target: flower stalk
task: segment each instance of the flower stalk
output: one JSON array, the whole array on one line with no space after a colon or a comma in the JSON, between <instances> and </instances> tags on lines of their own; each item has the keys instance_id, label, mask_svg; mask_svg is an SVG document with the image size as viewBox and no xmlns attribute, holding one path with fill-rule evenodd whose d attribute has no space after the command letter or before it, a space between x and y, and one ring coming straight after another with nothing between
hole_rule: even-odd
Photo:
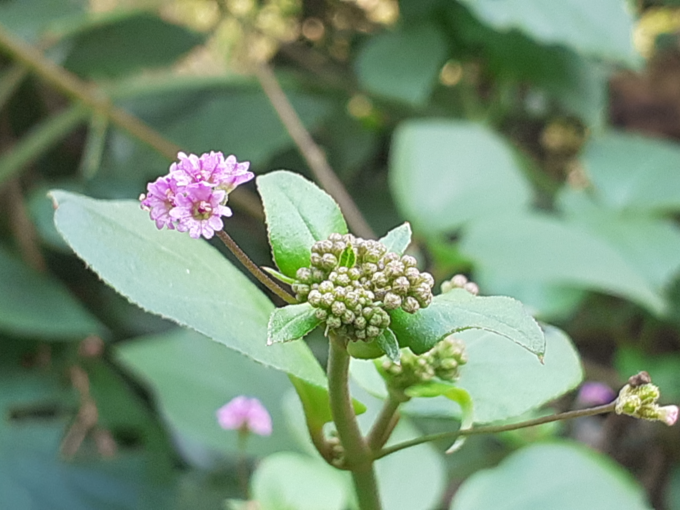
<instances>
[{"instance_id":1,"label":"flower stalk","mask_svg":"<svg viewBox=\"0 0 680 510\"><path fill-rule=\"evenodd\" d=\"M360 510L380 510L381 507L374 467L373 455L367 443L361 434L351 401L349 390L349 370L350 358L346 346L347 341L331 332L329 340L330 347L329 351L328 374L329 394L331 411L338 435L344 454L344 464L351 471L357 498Z\"/></svg>"}]
</instances>

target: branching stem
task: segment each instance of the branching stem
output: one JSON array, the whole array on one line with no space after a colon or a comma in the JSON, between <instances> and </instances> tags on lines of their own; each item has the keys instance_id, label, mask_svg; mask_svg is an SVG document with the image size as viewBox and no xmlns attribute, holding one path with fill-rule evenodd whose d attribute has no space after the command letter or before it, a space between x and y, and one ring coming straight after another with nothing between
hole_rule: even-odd
<instances>
[{"instance_id":1,"label":"branching stem","mask_svg":"<svg viewBox=\"0 0 680 510\"><path fill-rule=\"evenodd\" d=\"M433 434L424 436L408 441L403 442L381 450L375 457L376 460L410 447L429 442L441 439L454 439L461 436L465 436L500 433L539 425L556 421L560 421L606 413L614 411L615 406L615 402L592 408L565 412L512 424L494 426L490 426Z\"/></svg>"}]
</instances>

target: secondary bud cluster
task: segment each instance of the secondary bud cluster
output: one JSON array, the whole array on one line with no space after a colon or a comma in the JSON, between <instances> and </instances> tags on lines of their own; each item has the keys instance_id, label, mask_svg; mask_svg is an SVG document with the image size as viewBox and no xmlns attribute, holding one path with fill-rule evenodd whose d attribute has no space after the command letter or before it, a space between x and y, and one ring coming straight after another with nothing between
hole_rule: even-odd
<instances>
[{"instance_id":1,"label":"secondary bud cluster","mask_svg":"<svg viewBox=\"0 0 680 510\"><path fill-rule=\"evenodd\" d=\"M381 242L358 238L350 234L331 234L328 239L317 242L311 247L311 267L300 268L295 275L298 281L292 287L298 301L310 303L316 310L316 316L326 323L327 327L353 340L369 340L378 336L391 323L387 311L400 308L409 313L413 313L431 304L434 280L430 274L417 270L415 258L407 255L401 256L389 251Z\"/></svg>"},{"instance_id":2,"label":"secondary bud cluster","mask_svg":"<svg viewBox=\"0 0 680 510\"><path fill-rule=\"evenodd\" d=\"M450 335L438 343L429 351L421 355L416 355L409 350L402 350L400 365L386 358L382 364L382 370L386 377L391 388L402 390L414 385L428 382L434 379L450 382L456 380L459 374L459 368L467 362L464 343L453 335Z\"/></svg>"},{"instance_id":3,"label":"secondary bud cluster","mask_svg":"<svg viewBox=\"0 0 680 510\"><path fill-rule=\"evenodd\" d=\"M651 383L651 379L646 372L641 372L638 376L634 376L629 380L629 384L625 385L621 390L616 402L615 411L618 414L623 414L642 419L656 421L662 421L668 425L672 425L677 421L678 415L678 407L674 405L666 406L660 406L656 403L660 397L660 392L657 386Z\"/></svg>"},{"instance_id":4,"label":"secondary bud cluster","mask_svg":"<svg viewBox=\"0 0 680 510\"><path fill-rule=\"evenodd\" d=\"M474 282L468 280L466 276L462 274L455 274L450 280L444 281L441 285L441 289L442 293L446 293L455 288L462 288L466 290L470 293L474 295L479 295L479 289L478 285Z\"/></svg>"}]
</instances>

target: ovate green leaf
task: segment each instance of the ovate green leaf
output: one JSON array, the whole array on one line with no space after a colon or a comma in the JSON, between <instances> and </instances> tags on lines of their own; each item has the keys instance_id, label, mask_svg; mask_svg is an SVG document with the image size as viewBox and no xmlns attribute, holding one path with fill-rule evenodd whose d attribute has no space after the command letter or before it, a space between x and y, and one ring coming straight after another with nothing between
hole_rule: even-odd
<instances>
[{"instance_id":1,"label":"ovate green leaf","mask_svg":"<svg viewBox=\"0 0 680 510\"><path fill-rule=\"evenodd\" d=\"M338 205L329 195L301 176L292 172L282 170L273 172L257 178L257 186L262 198L267 218L268 233L274 259L280 270L289 277L294 277L298 268L310 266L311 246L317 241L323 240L333 233L347 234L347 226Z\"/></svg>"},{"instance_id":2,"label":"ovate green leaf","mask_svg":"<svg viewBox=\"0 0 680 510\"><path fill-rule=\"evenodd\" d=\"M446 336L457 331L473 328L494 332L512 341L539 356L545 352L545 340L541 329L536 322L525 310L520 302L508 297L499 296L481 297L475 296L462 289L454 289L446 293L436 296L430 305L414 314L409 314L399 309L390 313L392 320L390 328L394 331L401 347L409 347L417 354L423 354Z\"/></svg>"},{"instance_id":3,"label":"ovate green leaf","mask_svg":"<svg viewBox=\"0 0 680 510\"><path fill-rule=\"evenodd\" d=\"M394 252L402 256L411 242L412 231L409 223L406 222L401 225L391 230L383 237L378 241L387 247L388 252Z\"/></svg>"},{"instance_id":4,"label":"ovate green leaf","mask_svg":"<svg viewBox=\"0 0 680 510\"><path fill-rule=\"evenodd\" d=\"M497 467L476 473L463 483L450 506L450 510L486 510L491 509L514 510L543 509L558 510L580 510L588 508L602 510L651 510L643 490L623 468L604 455L595 452L577 443L560 442L549 444L538 444L521 449L506 459Z\"/></svg>"},{"instance_id":5,"label":"ovate green leaf","mask_svg":"<svg viewBox=\"0 0 680 510\"><path fill-rule=\"evenodd\" d=\"M266 345L268 320L273 307L269 299L222 255L207 243L175 231L159 230L135 201L103 201L57 190L52 195L56 203L55 222L59 231L76 253L105 281L130 300L145 309L189 327L267 366L292 374L313 384L325 386L323 371L304 343Z\"/></svg>"},{"instance_id":6,"label":"ovate green leaf","mask_svg":"<svg viewBox=\"0 0 680 510\"><path fill-rule=\"evenodd\" d=\"M471 122L436 120L416 120L402 123L397 130L392 143L390 162L390 183L397 204L404 216L422 232L431 233L445 233L457 228L471 219L522 210L529 204L531 193L510 147L496 134L484 126Z\"/></svg>"},{"instance_id":7,"label":"ovate green leaf","mask_svg":"<svg viewBox=\"0 0 680 510\"><path fill-rule=\"evenodd\" d=\"M315 315L315 309L308 303L295 304L275 309L272 313L269 320L267 334L267 342L269 345L278 343L301 339L318 326L322 322Z\"/></svg>"}]
</instances>

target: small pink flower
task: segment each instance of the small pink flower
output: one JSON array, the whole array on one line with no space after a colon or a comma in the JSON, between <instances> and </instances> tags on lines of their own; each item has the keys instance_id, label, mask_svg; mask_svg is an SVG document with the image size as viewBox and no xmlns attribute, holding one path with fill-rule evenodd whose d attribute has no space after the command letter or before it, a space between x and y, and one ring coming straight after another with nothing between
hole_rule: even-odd
<instances>
[{"instance_id":1,"label":"small pink flower","mask_svg":"<svg viewBox=\"0 0 680 510\"><path fill-rule=\"evenodd\" d=\"M189 232L190 236L194 238L204 237L208 239L213 238L214 232L223 228L222 216L232 216L231 208L221 205L226 196L226 192L222 190L216 190L202 182L185 186L183 192L175 196L175 206L169 213L170 217L177 221L177 227Z\"/></svg>"},{"instance_id":2,"label":"small pink flower","mask_svg":"<svg viewBox=\"0 0 680 510\"><path fill-rule=\"evenodd\" d=\"M238 396L217 410L217 418L220 425L223 429L250 431L258 435L267 436L272 433L272 428L271 417L265 408L257 398L250 398L243 396Z\"/></svg>"},{"instance_id":3,"label":"small pink flower","mask_svg":"<svg viewBox=\"0 0 680 510\"><path fill-rule=\"evenodd\" d=\"M606 384L599 382L587 382L582 385L577 398L578 402L586 406L594 406L606 404L612 402L616 397L615 392Z\"/></svg>"},{"instance_id":4,"label":"small pink flower","mask_svg":"<svg viewBox=\"0 0 680 510\"><path fill-rule=\"evenodd\" d=\"M221 189L225 189L229 193L239 185L248 181L254 177L253 173L248 171L250 164L249 162L241 162L239 163L234 155L229 155L225 162L226 172L221 182L218 186Z\"/></svg>"},{"instance_id":5,"label":"small pink flower","mask_svg":"<svg viewBox=\"0 0 680 510\"><path fill-rule=\"evenodd\" d=\"M177 183L172 176L162 176L152 183L147 184L147 189L148 193L140 196L141 205L142 209L150 212L150 216L156 223L158 229L165 227L171 229L175 229L174 220L169 214L171 210L175 207L175 199L178 189Z\"/></svg>"},{"instance_id":6,"label":"small pink flower","mask_svg":"<svg viewBox=\"0 0 680 510\"><path fill-rule=\"evenodd\" d=\"M678 406L674 405L669 405L667 406L662 406L658 408L658 412L659 420L670 426L674 425L677 421L679 412Z\"/></svg>"},{"instance_id":7,"label":"small pink flower","mask_svg":"<svg viewBox=\"0 0 680 510\"><path fill-rule=\"evenodd\" d=\"M212 152L203 154L200 157L193 154L188 155L183 152L179 152L178 155L179 162L172 164L170 168L170 175L173 175L179 184L184 185L201 182L215 186L219 185L223 180L227 170L225 163L223 154L220 152Z\"/></svg>"}]
</instances>

